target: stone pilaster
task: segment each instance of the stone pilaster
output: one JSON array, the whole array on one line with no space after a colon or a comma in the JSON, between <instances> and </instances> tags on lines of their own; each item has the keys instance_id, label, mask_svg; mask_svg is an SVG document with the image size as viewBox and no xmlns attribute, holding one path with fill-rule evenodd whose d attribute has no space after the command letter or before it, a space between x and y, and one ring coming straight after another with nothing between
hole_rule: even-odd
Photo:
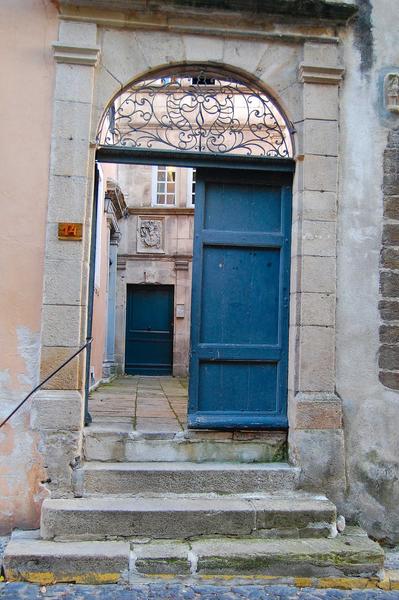
<instances>
[{"instance_id":1,"label":"stone pilaster","mask_svg":"<svg viewBox=\"0 0 399 600\"><path fill-rule=\"evenodd\" d=\"M344 486L344 456L341 401L335 392L335 315L336 293L336 225L338 178L338 86L344 74L337 61L337 45L306 43L302 62L298 71L299 80L303 87L303 118L295 124L298 134L297 169L294 187L293 240L292 248L293 264L291 316L289 393L290 447L291 459L302 467L302 484L306 487L323 488L337 499Z\"/></svg>"},{"instance_id":2,"label":"stone pilaster","mask_svg":"<svg viewBox=\"0 0 399 600\"><path fill-rule=\"evenodd\" d=\"M49 182L49 193L43 301L41 369L42 379L57 368L84 343L86 335L87 295L91 221L91 175L92 159L90 143L94 77L94 69L100 52L96 45L96 25L88 23L70 23L60 22L59 41L54 44L54 57L57 64L55 84ZM48 486L53 496L72 496L72 473L74 465L80 462L83 421L83 397L82 393L85 356L84 351L47 383L46 388L35 396L31 426L40 433L48 476ZM83 224L83 240L63 241L58 238L58 226L60 222Z\"/></svg>"},{"instance_id":3,"label":"stone pilaster","mask_svg":"<svg viewBox=\"0 0 399 600\"><path fill-rule=\"evenodd\" d=\"M60 23L59 41L54 43L54 56L57 63L53 113L53 124L49 184L49 198L44 283L41 374L44 378L79 348L85 337L87 293L86 283L88 270L90 227L90 210L87 199L90 194L90 135L94 74L99 51L96 45L96 25L81 23ZM82 384L84 356L80 356L65 368L46 385L52 389L80 389ZM58 226L60 222L83 223L83 241L63 241L58 239Z\"/></svg>"}]
</instances>

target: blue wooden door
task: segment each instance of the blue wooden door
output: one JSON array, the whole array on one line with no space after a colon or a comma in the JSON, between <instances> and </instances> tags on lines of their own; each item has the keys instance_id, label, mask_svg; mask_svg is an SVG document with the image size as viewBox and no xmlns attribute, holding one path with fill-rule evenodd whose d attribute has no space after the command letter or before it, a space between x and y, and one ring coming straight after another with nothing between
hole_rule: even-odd
<instances>
[{"instance_id":1,"label":"blue wooden door","mask_svg":"<svg viewBox=\"0 0 399 600\"><path fill-rule=\"evenodd\" d=\"M225 170L198 168L197 172L195 218L192 302L189 408L188 422L190 427L227 429L240 428L287 428L287 387L291 206L290 175L273 175L265 172Z\"/></svg>"},{"instance_id":2,"label":"blue wooden door","mask_svg":"<svg viewBox=\"0 0 399 600\"><path fill-rule=\"evenodd\" d=\"M173 355L173 286L159 285L128 285L127 293L126 336L125 369L126 374L161 375L167 375L172 373Z\"/></svg>"}]
</instances>

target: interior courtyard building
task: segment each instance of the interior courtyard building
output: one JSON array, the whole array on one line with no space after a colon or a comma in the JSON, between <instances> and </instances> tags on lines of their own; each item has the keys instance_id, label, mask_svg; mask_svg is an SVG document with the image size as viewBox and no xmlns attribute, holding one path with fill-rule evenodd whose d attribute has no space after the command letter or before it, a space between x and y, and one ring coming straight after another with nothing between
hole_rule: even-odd
<instances>
[{"instance_id":1,"label":"interior courtyard building","mask_svg":"<svg viewBox=\"0 0 399 600\"><path fill-rule=\"evenodd\" d=\"M365 583L384 581L382 544L397 544L399 537L398 393L399 387L399 56L396 27L399 5L393 0L235 0L231 2L204 0L7 0L0 9L15 25L2 36L9 86L5 93L4 137L9 141L3 164L7 167L5 221L22 225L0 239L4 260L0 394L0 533L11 536L4 555L4 572L8 581L107 583L161 575L201 578L222 575L323 579L326 585L342 577ZM16 93L21 81L31 90L29 96ZM35 393L13 411L34 387ZM30 24L29 43L22 32ZM17 57L9 52L17 39Z\"/></svg>"}]
</instances>

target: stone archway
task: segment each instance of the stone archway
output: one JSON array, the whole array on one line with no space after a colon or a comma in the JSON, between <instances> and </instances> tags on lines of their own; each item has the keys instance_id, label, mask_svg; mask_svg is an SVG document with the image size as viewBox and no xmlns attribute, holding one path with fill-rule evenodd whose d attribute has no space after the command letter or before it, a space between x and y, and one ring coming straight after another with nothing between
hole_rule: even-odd
<instances>
[{"instance_id":1,"label":"stone archway","mask_svg":"<svg viewBox=\"0 0 399 600\"><path fill-rule=\"evenodd\" d=\"M157 32L157 44L153 45L151 33L118 29L92 22L65 21L61 23L59 41L54 44L57 65L53 128L43 306L42 375L46 374L77 348L86 335L87 295L91 217L92 169L95 156L97 126L109 102L128 80L137 80L170 63L173 52L173 62L211 64L235 73L248 73L247 80L265 82L278 92L279 99L295 124L297 132L296 154L297 166L294 188L289 385L290 451L292 459L301 466L305 484L330 489L333 498L337 497L336 489L344 486L341 404L335 393L335 235L337 178L338 86L343 73L338 63L336 38L317 39L295 38L284 40L261 41L208 37L205 30L197 34ZM53 444L61 449L49 462L59 480L51 492L60 495L70 494L71 462L80 452L83 419L82 364L74 363L52 382L50 391L44 391L36 397L34 427L41 431L47 449ZM57 239L57 224L61 221L84 223L83 242L73 242L66 246Z\"/></svg>"}]
</instances>

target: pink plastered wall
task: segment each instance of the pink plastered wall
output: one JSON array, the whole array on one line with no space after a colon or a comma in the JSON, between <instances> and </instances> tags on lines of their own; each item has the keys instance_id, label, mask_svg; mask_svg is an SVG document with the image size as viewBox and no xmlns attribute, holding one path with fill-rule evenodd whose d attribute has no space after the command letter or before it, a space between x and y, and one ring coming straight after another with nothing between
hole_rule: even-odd
<instances>
[{"instance_id":1,"label":"pink plastered wall","mask_svg":"<svg viewBox=\"0 0 399 600\"><path fill-rule=\"evenodd\" d=\"M57 37L57 10L49 0L1 0L0 5L0 40L1 120L0 168L1 172L0 203L2 217L0 231L0 415L1 421L38 381L39 373L42 295L48 184L54 67L51 44ZM42 470L35 434L30 429L30 402L0 432L0 533L5 533L16 527L37 527L43 490L41 486Z\"/></svg>"}]
</instances>

